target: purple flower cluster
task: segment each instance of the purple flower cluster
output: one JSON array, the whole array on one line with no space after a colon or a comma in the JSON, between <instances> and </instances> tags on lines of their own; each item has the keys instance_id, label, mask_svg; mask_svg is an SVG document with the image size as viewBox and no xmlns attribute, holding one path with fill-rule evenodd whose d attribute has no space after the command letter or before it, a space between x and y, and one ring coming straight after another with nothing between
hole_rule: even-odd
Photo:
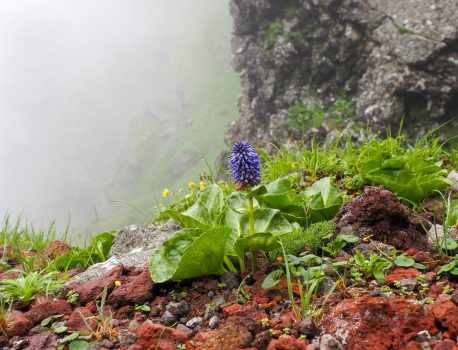
<instances>
[{"instance_id":1,"label":"purple flower cluster","mask_svg":"<svg viewBox=\"0 0 458 350\"><path fill-rule=\"evenodd\" d=\"M238 187L250 187L259 184L261 176L259 155L253 146L245 140L239 143L235 143L232 147L228 159L234 181Z\"/></svg>"}]
</instances>

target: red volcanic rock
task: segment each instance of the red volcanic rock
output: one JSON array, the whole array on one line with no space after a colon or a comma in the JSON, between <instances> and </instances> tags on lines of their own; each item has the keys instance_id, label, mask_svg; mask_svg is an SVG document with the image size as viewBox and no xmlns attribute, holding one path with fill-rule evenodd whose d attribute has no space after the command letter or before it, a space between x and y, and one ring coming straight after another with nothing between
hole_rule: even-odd
<instances>
[{"instance_id":1,"label":"red volcanic rock","mask_svg":"<svg viewBox=\"0 0 458 350\"><path fill-rule=\"evenodd\" d=\"M72 308L68 302L63 300L47 300L39 304L33 306L25 315L34 325L41 321L50 316L55 315L61 314L66 315L70 315L72 312Z\"/></svg>"},{"instance_id":2,"label":"red volcanic rock","mask_svg":"<svg viewBox=\"0 0 458 350\"><path fill-rule=\"evenodd\" d=\"M26 337L28 344L23 350L55 350L57 347L58 343L57 339L59 338L55 335L50 333L44 333L42 334L36 334L30 337Z\"/></svg>"},{"instance_id":3,"label":"red volcanic rock","mask_svg":"<svg viewBox=\"0 0 458 350\"><path fill-rule=\"evenodd\" d=\"M228 318L226 322L223 326L216 330L208 332L201 332L196 335L193 340L197 349L202 350L225 349L230 349L245 348L250 346L254 338L254 336L260 329L260 323L248 317L242 317L236 316Z\"/></svg>"},{"instance_id":4,"label":"red volcanic rock","mask_svg":"<svg viewBox=\"0 0 458 350\"><path fill-rule=\"evenodd\" d=\"M458 350L458 346L457 346L456 342L455 342L451 340L448 339L440 341L434 346L433 350Z\"/></svg>"},{"instance_id":5,"label":"red volcanic rock","mask_svg":"<svg viewBox=\"0 0 458 350\"><path fill-rule=\"evenodd\" d=\"M152 281L148 268L140 269L140 273L136 275L124 277L120 286L115 287L108 299L108 302L118 307L129 304L142 304L152 298L153 281Z\"/></svg>"},{"instance_id":6,"label":"red volcanic rock","mask_svg":"<svg viewBox=\"0 0 458 350\"><path fill-rule=\"evenodd\" d=\"M26 316L26 315L18 311L13 310L8 317L7 323L10 325L7 330L7 334L9 337L18 336L22 336L26 334L33 328L33 324Z\"/></svg>"},{"instance_id":7,"label":"red volcanic rock","mask_svg":"<svg viewBox=\"0 0 458 350\"><path fill-rule=\"evenodd\" d=\"M444 328L450 333L453 338L458 334L458 308L452 301L449 300L437 303L436 303L431 306L431 312L435 318L441 325Z\"/></svg>"},{"instance_id":8,"label":"red volcanic rock","mask_svg":"<svg viewBox=\"0 0 458 350\"><path fill-rule=\"evenodd\" d=\"M141 349L175 350L176 350L178 345L186 343L188 337L181 332L175 329L166 327L160 324L155 324L150 321L145 321L140 327L137 332L137 341L135 345L140 346Z\"/></svg>"},{"instance_id":9,"label":"red volcanic rock","mask_svg":"<svg viewBox=\"0 0 458 350\"><path fill-rule=\"evenodd\" d=\"M65 253L70 249L68 245L64 242L60 241L53 241L43 250L44 254L49 258L54 258L61 255Z\"/></svg>"},{"instance_id":10,"label":"red volcanic rock","mask_svg":"<svg viewBox=\"0 0 458 350\"><path fill-rule=\"evenodd\" d=\"M391 192L382 187L371 187L366 187L362 196L357 197L343 205L333 220L336 222L336 234L340 234L340 232L351 226L354 234L362 238L371 234L371 239L393 246L398 249L405 250L412 248L425 251L428 247L428 238L422 227L422 223L416 214L409 208L401 204L397 197Z\"/></svg>"},{"instance_id":11,"label":"red volcanic rock","mask_svg":"<svg viewBox=\"0 0 458 350\"><path fill-rule=\"evenodd\" d=\"M85 332L93 330L96 328L96 324L93 318L94 315L87 309L83 307L77 307L70 316L68 321L66 321L64 325L68 328L68 331L83 331ZM87 323L92 329L88 329L86 324ZM86 323L84 321L86 319Z\"/></svg>"},{"instance_id":12,"label":"red volcanic rock","mask_svg":"<svg viewBox=\"0 0 458 350\"><path fill-rule=\"evenodd\" d=\"M292 337L281 337L278 339L272 339L269 344L267 348L267 350L306 350L309 343L309 341L305 339L304 340L300 340L296 338Z\"/></svg>"},{"instance_id":13,"label":"red volcanic rock","mask_svg":"<svg viewBox=\"0 0 458 350\"><path fill-rule=\"evenodd\" d=\"M74 282L69 285L68 289L73 291L79 294L79 303L83 305L87 303L95 300L100 297L106 285L109 290L113 289L115 281L120 279L124 268L122 264L118 264L105 274L102 276L89 281L83 282Z\"/></svg>"},{"instance_id":14,"label":"red volcanic rock","mask_svg":"<svg viewBox=\"0 0 458 350\"><path fill-rule=\"evenodd\" d=\"M379 350L402 348L403 344L416 337L418 332L426 330L433 335L438 333L433 316L424 312L423 306L398 297L390 298L364 296L356 299L347 299L338 304L334 311L326 315L321 324L323 331L332 335L342 342L346 350L366 349Z\"/></svg>"},{"instance_id":15,"label":"red volcanic rock","mask_svg":"<svg viewBox=\"0 0 458 350\"><path fill-rule=\"evenodd\" d=\"M397 281L400 281L404 279L408 279L417 278L421 273L420 271L414 268L402 268L398 267L393 270L386 275L385 279L385 283L390 284L392 284Z\"/></svg>"}]
</instances>

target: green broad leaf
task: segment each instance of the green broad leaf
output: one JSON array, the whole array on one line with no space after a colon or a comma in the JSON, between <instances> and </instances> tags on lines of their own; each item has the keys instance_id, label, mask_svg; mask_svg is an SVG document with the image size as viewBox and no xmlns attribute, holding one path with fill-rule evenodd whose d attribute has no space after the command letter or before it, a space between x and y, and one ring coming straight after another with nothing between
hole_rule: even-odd
<instances>
[{"instance_id":1,"label":"green broad leaf","mask_svg":"<svg viewBox=\"0 0 458 350\"><path fill-rule=\"evenodd\" d=\"M234 211L239 214L247 214L249 209L249 204L248 197L243 193L239 191L236 191L232 193L227 197L227 201L230 208ZM253 199L253 206L255 209L259 208L259 205L256 199Z\"/></svg>"},{"instance_id":2,"label":"green broad leaf","mask_svg":"<svg viewBox=\"0 0 458 350\"><path fill-rule=\"evenodd\" d=\"M259 185L254 187L246 193L247 197L248 198L252 198L260 196L266 193L267 191L266 186L264 185Z\"/></svg>"},{"instance_id":3,"label":"green broad leaf","mask_svg":"<svg viewBox=\"0 0 458 350\"><path fill-rule=\"evenodd\" d=\"M448 213L446 221L446 224L449 226L454 226L458 224L458 200L456 200L450 203L450 208L448 209Z\"/></svg>"},{"instance_id":4,"label":"green broad leaf","mask_svg":"<svg viewBox=\"0 0 458 350\"><path fill-rule=\"evenodd\" d=\"M79 338L80 337L80 333L79 332L75 332L59 340L59 343L63 343L70 342Z\"/></svg>"},{"instance_id":5,"label":"green broad leaf","mask_svg":"<svg viewBox=\"0 0 458 350\"><path fill-rule=\"evenodd\" d=\"M338 188L332 183L333 179L329 177L321 179L315 183L309 188L300 194L301 197L306 204L306 207L309 214L309 223L328 220L333 218L340 208L343 202L343 198Z\"/></svg>"},{"instance_id":6,"label":"green broad leaf","mask_svg":"<svg viewBox=\"0 0 458 350\"><path fill-rule=\"evenodd\" d=\"M354 235L348 234L344 234L342 235L338 235L337 238L339 238L348 243L356 243L360 241L360 237Z\"/></svg>"},{"instance_id":7,"label":"green broad leaf","mask_svg":"<svg viewBox=\"0 0 458 350\"><path fill-rule=\"evenodd\" d=\"M446 272L448 272L452 270L457 267L458 267L455 261L453 261L451 262L442 266L441 267L438 273L439 274Z\"/></svg>"},{"instance_id":8,"label":"green broad leaf","mask_svg":"<svg viewBox=\"0 0 458 350\"><path fill-rule=\"evenodd\" d=\"M72 350L86 350L89 346L90 345L87 341L83 340L73 340L69 345L69 349Z\"/></svg>"},{"instance_id":9,"label":"green broad leaf","mask_svg":"<svg viewBox=\"0 0 458 350\"><path fill-rule=\"evenodd\" d=\"M64 326L59 327L55 328L53 330L54 333L58 334L66 332L68 328Z\"/></svg>"},{"instance_id":10,"label":"green broad leaf","mask_svg":"<svg viewBox=\"0 0 458 350\"><path fill-rule=\"evenodd\" d=\"M259 197L259 200L266 205L272 208L282 209L296 205L300 200L299 196L291 190L291 181L288 177L283 179L279 179L269 183L266 185L267 193L266 193Z\"/></svg>"},{"instance_id":11,"label":"green broad leaf","mask_svg":"<svg viewBox=\"0 0 458 350\"><path fill-rule=\"evenodd\" d=\"M271 233L261 232L263 233L256 233L246 237L239 238L235 243L234 250L237 256L243 257L245 252L260 252L258 251L268 252L275 249L278 249L280 246L278 242L279 238L278 236Z\"/></svg>"},{"instance_id":12,"label":"green broad leaf","mask_svg":"<svg viewBox=\"0 0 458 350\"><path fill-rule=\"evenodd\" d=\"M258 233L267 232L274 234L283 234L288 232L292 232L293 228L291 224L284 217L278 209L261 208L259 209L255 209L253 214L254 216L254 232ZM248 215L244 215L240 217L240 224L241 230L245 236L249 234L249 219Z\"/></svg>"},{"instance_id":13,"label":"green broad leaf","mask_svg":"<svg viewBox=\"0 0 458 350\"><path fill-rule=\"evenodd\" d=\"M231 233L231 229L227 227L219 227L208 230L196 229L184 229L175 233L172 237L167 240L157 249L152 254L150 258L150 273L154 282L159 283L174 280L181 280L213 274L220 275L226 272L223 266L223 258L226 253L225 249L227 241Z\"/></svg>"},{"instance_id":14,"label":"green broad leaf","mask_svg":"<svg viewBox=\"0 0 458 350\"><path fill-rule=\"evenodd\" d=\"M212 185L203 190L199 193L197 198L196 203L186 210L182 215L192 218L201 223L207 225L215 226L219 225L219 223L224 207L224 195L222 190L217 184L212 184Z\"/></svg>"},{"instance_id":15,"label":"green broad leaf","mask_svg":"<svg viewBox=\"0 0 458 350\"><path fill-rule=\"evenodd\" d=\"M266 276L261 286L264 290L265 289L271 288L275 286L280 282L280 278L284 273L284 271L280 269L273 271Z\"/></svg>"},{"instance_id":16,"label":"green broad leaf","mask_svg":"<svg viewBox=\"0 0 458 350\"><path fill-rule=\"evenodd\" d=\"M458 276L458 267L456 267L454 268L449 271L452 275L457 276Z\"/></svg>"},{"instance_id":17,"label":"green broad leaf","mask_svg":"<svg viewBox=\"0 0 458 350\"><path fill-rule=\"evenodd\" d=\"M374 270L374 276L376 280L380 287L381 286L383 285L385 280L385 276L384 272L380 270L376 270L375 272Z\"/></svg>"},{"instance_id":18,"label":"green broad leaf","mask_svg":"<svg viewBox=\"0 0 458 350\"><path fill-rule=\"evenodd\" d=\"M189 216L183 214L177 211L172 209L168 209L163 212L165 216L175 220L180 227L189 228L208 228L209 226Z\"/></svg>"},{"instance_id":19,"label":"green broad leaf","mask_svg":"<svg viewBox=\"0 0 458 350\"><path fill-rule=\"evenodd\" d=\"M44 327L48 326L50 324L56 320L57 319L63 317L63 314L59 314L55 315L52 315L48 317L41 321L40 325Z\"/></svg>"},{"instance_id":20,"label":"green broad leaf","mask_svg":"<svg viewBox=\"0 0 458 350\"><path fill-rule=\"evenodd\" d=\"M421 270L425 270L426 268L426 266L420 263L415 262L413 266L415 268Z\"/></svg>"},{"instance_id":21,"label":"green broad leaf","mask_svg":"<svg viewBox=\"0 0 458 350\"><path fill-rule=\"evenodd\" d=\"M412 258L407 256L399 255L401 256L397 256L394 261L395 265L402 267L410 267L414 265L415 264L415 260Z\"/></svg>"},{"instance_id":22,"label":"green broad leaf","mask_svg":"<svg viewBox=\"0 0 458 350\"><path fill-rule=\"evenodd\" d=\"M457 242L451 238L445 238L445 240L443 239L442 238L439 242L439 244L442 249L449 250L455 250L458 246Z\"/></svg>"},{"instance_id":23,"label":"green broad leaf","mask_svg":"<svg viewBox=\"0 0 458 350\"><path fill-rule=\"evenodd\" d=\"M105 261L108 256L110 250L114 239L116 236L118 231L107 231L97 235L92 239L91 244L84 248L73 248L67 252L55 258L52 262L53 266L59 269L68 269L78 267L82 267L84 268L96 263Z\"/></svg>"},{"instance_id":24,"label":"green broad leaf","mask_svg":"<svg viewBox=\"0 0 458 350\"><path fill-rule=\"evenodd\" d=\"M451 182L446 178L447 173L440 165L425 162L421 157L412 157L408 159L398 158L383 159L383 156L379 156L362 164L362 176L373 185L382 185L393 192L399 197L414 203L418 203L422 200L436 191L442 190L450 186Z\"/></svg>"}]
</instances>

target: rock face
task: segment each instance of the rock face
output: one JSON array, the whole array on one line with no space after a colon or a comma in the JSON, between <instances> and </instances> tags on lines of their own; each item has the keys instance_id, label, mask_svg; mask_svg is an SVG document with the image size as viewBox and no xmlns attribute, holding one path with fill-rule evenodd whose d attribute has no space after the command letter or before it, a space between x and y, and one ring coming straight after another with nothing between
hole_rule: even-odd
<instances>
[{"instance_id":1,"label":"rock face","mask_svg":"<svg viewBox=\"0 0 458 350\"><path fill-rule=\"evenodd\" d=\"M379 241L392 246L398 249L405 250L412 248L424 251L428 249L428 237L422 228L422 224L419 217L410 209L401 204L395 195L382 187L373 187L367 186L364 191L364 194L344 204L339 211L333 220L336 222L336 234L354 234L362 238L369 236L372 240ZM424 225L428 225L425 221Z\"/></svg>"},{"instance_id":2,"label":"rock face","mask_svg":"<svg viewBox=\"0 0 458 350\"><path fill-rule=\"evenodd\" d=\"M387 126L398 126L401 118L406 115L406 125L415 121L415 135L451 119L458 114L458 2L445 0L430 1L426 0L297 0L285 1L263 0L230 0L230 7L234 22L234 34L232 42L232 63L242 80L242 91L239 102L241 118L232 124L226 136L228 142L247 138L254 142L282 140L299 131L287 127L293 105L300 104L308 108L332 106L337 99L351 99L357 110L344 110L316 121L324 133L332 130L333 119L354 117L354 121L371 125L375 131L385 130ZM455 135L458 128L458 120L446 128Z\"/></svg>"}]
</instances>

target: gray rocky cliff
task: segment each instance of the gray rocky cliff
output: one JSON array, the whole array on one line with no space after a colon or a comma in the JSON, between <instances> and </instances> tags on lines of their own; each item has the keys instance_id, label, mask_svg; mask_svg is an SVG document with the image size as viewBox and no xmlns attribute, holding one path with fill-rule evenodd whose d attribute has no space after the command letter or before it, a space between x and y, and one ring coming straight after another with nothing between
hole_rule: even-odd
<instances>
[{"instance_id":1,"label":"gray rocky cliff","mask_svg":"<svg viewBox=\"0 0 458 350\"><path fill-rule=\"evenodd\" d=\"M458 116L458 0L302 0L290 1L268 0L230 0L230 9L235 23L232 44L232 64L241 77L242 89L239 101L240 119L232 123L226 135L228 141L247 139L257 143L282 141L291 136L301 137L307 131L291 127L291 117L293 108L326 110L338 101L350 101L354 106L353 113L337 113L333 116L325 115L314 127L326 133L332 132L332 117L342 118L345 125L357 123L370 126L374 131L385 131L388 126L398 128L402 116L414 135L431 129ZM449 135L457 134L458 118L443 128Z\"/></svg>"}]
</instances>

